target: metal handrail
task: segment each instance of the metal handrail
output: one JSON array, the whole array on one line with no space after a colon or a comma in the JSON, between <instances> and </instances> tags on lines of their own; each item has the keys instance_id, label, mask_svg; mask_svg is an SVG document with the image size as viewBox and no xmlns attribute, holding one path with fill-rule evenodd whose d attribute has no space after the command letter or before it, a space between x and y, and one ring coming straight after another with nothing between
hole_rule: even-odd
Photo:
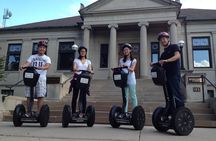
<instances>
[{"instance_id":1,"label":"metal handrail","mask_svg":"<svg viewBox=\"0 0 216 141\"><path fill-rule=\"evenodd\" d=\"M216 85L211 82L205 75L201 75L201 77L205 78L205 80L207 80L211 86L213 86L216 90Z\"/></svg>"},{"instance_id":2,"label":"metal handrail","mask_svg":"<svg viewBox=\"0 0 216 141\"><path fill-rule=\"evenodd\" d=\"M203 99L203 103L205 103L205 98L204 94L205 96L204 89L204 80L208 81L210 85L214 87L216 91L216 87L205 75L201 75L202 81L202 91Z\"/></svg>"},{"instance_id":3,"label":"metal handrail","mask_svg":"<svg viewBox=\"0 0 216 141\"><path fill-rule=\"evenodd\" d=\"M72 75L71 77L65 80L64 82L60 83L62 86L63 88L63 84L64 85L70 80L74 77Z\"/></svg>"},{"instance_id":4,"label":"metal handrail","mask_svg":"<svg viewBox=\"0 0 216 141\"><path fill-rule=\"evenodd\" d=\"M5 87L11 89L16 86L17 86L22 82L24 81L22 80L19 81L12 85L5 85Z\"/></svg>"}]
</instances>

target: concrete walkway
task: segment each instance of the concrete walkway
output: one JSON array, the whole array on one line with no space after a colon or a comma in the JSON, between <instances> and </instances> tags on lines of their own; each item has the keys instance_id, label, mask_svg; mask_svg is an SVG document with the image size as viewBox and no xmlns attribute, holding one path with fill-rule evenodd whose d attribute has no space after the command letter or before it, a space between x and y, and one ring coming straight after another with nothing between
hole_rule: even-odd
<instances>
[{"instance_id":1,"label":"concrete walkway","mask_svg":"<svg viewBox=\"0 0 216 141\"><path fill-rule=\"evenodd\" d=\"M21 127L14 127L12 123L6 122L0 122L0 141L215 141L216 135L216 129L210 128L211 129L195 128L191 135L187 136L176 136L171 129L169 133L163 134L158 132L152 127L146 127L141 131L137 131L132 128L133 127L123 126L119 129L114 129L107 125L95 125L92 129L82 125L74 125L67 128L62 128L60 123L58 124L49 124L48 127L44 128L39 127L39 124L25 124Z\"/></svg>"}]
</instances>

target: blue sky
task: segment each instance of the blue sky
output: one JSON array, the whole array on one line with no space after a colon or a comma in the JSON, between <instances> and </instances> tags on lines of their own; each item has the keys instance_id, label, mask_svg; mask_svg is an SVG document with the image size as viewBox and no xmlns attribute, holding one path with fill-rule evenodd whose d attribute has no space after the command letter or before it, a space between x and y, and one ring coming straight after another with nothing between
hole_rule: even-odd
<instances>
[{"instance_id":1,"label":"blue sky","mask_svg":"<svg viewBox=\"0 0 216 141\"><path fill-rule=\"evenodd\" d=\"M4 8L8 8L12 13L12 17L8 20L6 25L9 26L24 24L48 20L56 19L73 16L78 15L78 11L80 7L80 3L82 3L86 6L96 1L97 0L0 0L0 18L1 16L0 23L0 27L2 23L2 17L4 9ZM195 8L212 9L216 9L215 4L216 6L216 0L180 0L183 4L182 8Z\"/></svg>"},{"instance_id":2,"label":"blue sky","mask_svg":"<svg viewBox=\"0 0 216 141\"><path fill-rule=\"evenodd\" d=\"M2 17L4 10L4 8L8 8L12 13L12 17L8 20L7 21L6 26L18 25L23 24L48 20L56 19L78 15L78 11L80 7L80 3L82 3L86 6L97 0L0 0L0 15L1 19L0 20L0 24L2 24Z\"/></svg>"}]
</instances>

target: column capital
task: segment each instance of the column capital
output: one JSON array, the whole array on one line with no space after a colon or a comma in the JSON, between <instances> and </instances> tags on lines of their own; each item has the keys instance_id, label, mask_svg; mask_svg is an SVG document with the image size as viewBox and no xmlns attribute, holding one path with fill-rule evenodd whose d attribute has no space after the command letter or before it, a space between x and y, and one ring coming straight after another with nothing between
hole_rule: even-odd
<instances>
[{"instance_id":1,"label":"column capital","mask_svg":"<svg viewBox=\"0 0 216 141\"><path fill-rule=\"evenodd\" d=\"M91 25L84 25L80 28L84 30L85 29L91 30Z\"/></svg>"},{"instance_id":2,"label":"column capital","mask_svg":"<svg viewBox=\"0 0 216 141\"><path fill-rule=\"evenodd\" d=\"M118 24L110 24L109 23L108 28L116 28L117 29L118 28Z\"/></svg>"},{"instance_id":3,"label":"column capital","mask_svg":"<svg viewBox=\"0 0 216 141\"><path fill-rule=\"evenodd\" d=\"M168 21L168 24L171 25L173 24L178 25L178 21L176 20L172 20Z\"/></svg>"},{"instance_id":4,"label":"column capital","mask_svg":"<svg viewBox=\"0 0 216 141\"><path fill-rule=\"evenodd\" d=\"M149 26L149 22L145 21L141 21L143 22L139 22L138 25L139 26L141 27L144 26L148 27Z\"/></svg>"}]
</instances>

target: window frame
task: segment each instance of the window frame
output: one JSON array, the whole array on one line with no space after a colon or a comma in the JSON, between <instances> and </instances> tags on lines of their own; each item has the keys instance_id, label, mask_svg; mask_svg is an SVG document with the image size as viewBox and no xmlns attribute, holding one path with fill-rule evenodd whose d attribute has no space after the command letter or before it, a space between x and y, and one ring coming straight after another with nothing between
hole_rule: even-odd
<instances>
[{"instance_id":1,"label":"window frame","mask_svg":"<svg viewBox=\"0 0 216 141\"><path fill-rule=\"evenodd\" d=\"M5 67L5 71L19 71L19 67L21 59L22 45L22 43L9 43L8 46L7 55L6 60L5 64L6 62ZM9 56L13 56L14 55L19 55L18 69L17 67L16 70L10 70L8 69L9 61ZM10 51L10 47L14 45L20 45L20 49L21 50L17 51L12 52L14 51Z\"/></svg>"},{"instance_id":2,"label":"window frame","mask_svg":"<svg viewBox=\"0 0 216 141\"><path fill-rule=\"evenodd\" d=\"M153 54L157 54L158 56L158 62L160 59L160 43L158 42L151 42L151 62L153 62ZM157 52L158 51L157 53L153 53L153 48L152 50L153 44L157 44L158 46ZM156 63L156 62L155 61L155 63Z\"/></svg>"},{"instance_id":3,"label":"window frame","mask_svg":"<svg viewBox=\"0 0 216 141\"><path fill-rule=\"evenodd\" d=\"M66 44L67 43L71 43L71 46L76 42L73 41L60 41L58 44L58 57L57 70L60 71L71 71L72 70L72 66L70 68L70 69L61 68L61 61L60 63L61 59L61 55L64 54L72 54L73 55L73 59L74 61L75 57L76 51L72 50L72 47L71 50L71 51L66 50L66 51L61 50L60 45L64 43ZM70 64L73 65L73 61L72 60L72 64Z\"/></svg>"},{"instance_id":4,"label":"window frame","mask_svg":"<svg viewBox=\"0 0 216 141\"><path fill-rule=\"evenodd\" d=\"M212 51L211 46L210 36L200 36L198 37L192 37L192 57L193 63L192 61L193 65L193 68L199 69L206 68L212 68L212 56L211 49ZM209 67L195 67L194 60L195 62L194 58L195 60L194 56L195 58L194 53L194 51L208 51L209 63ZM195 39L204 39L202 38L207 38L208 40L208 45L204 46L206 45L194 46L193 41Z\"/></svg>"},{"instance_id":5,"label":"window frame","mask_svg":"<svg viewBox=\"0 0 216 141\"><path fill-rule=\"evenodd\" d=\"M100 67L101 69L105 69L109 68L109 44L101 44L100 47ZM107 66L104 66L103 68L102 63L102 57L103 55L101 54L105 52L102 52L102 50L103 46L107 47Z\"/></svg>"}]
</instances>

